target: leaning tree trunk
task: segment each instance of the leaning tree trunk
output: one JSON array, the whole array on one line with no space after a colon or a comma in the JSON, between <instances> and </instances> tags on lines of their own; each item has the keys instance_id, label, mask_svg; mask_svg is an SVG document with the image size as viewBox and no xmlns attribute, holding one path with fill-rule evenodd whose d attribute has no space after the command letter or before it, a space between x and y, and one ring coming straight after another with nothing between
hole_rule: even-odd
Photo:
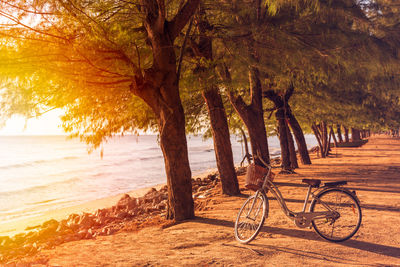
<instances>
[{"instance_id":1,"label":"leaning tree trunk","mask_svg":"<svg viewBox=\"0 0 400 267\"><path fill-rule=\"evenodd\" d=\"M297 154L295 148L293 137L287 122L286 120L286 125L288 141L290 156L290 161L292 170L293 169L299 168L298 162L297 159Z\"/></svg>"},{"instance_id":2,"label":"leaning tree trunk","mask_svg":"<svg viewBox=\"0 0 400 267\"><path fill-rule=\"evenodd\" d=\"M253 156L259 155L266 163L270 163L268 144L262 106L262 92L261 83L259 77L259 72L257 68L252 67L249 75L251 95L251 102L249 105L245 103L242 97L235 95L231 90L229 93L229 99L235 109L246 126L249 135ZM231 83L231 78L228 70L225 66L222 76L229 83ZM253 158L255 163L262 166L262 162L257 158Z\"/></svg>"},{"instance_id":3,"label":"leaning tree trunk","mask_svg":"<svg viewBox=\"0 0 400 267\"><path fill-rule=\"evenodd\" d=\"M311 161L307 147L307 146L303 132L301 127L296 118L290 110L291 109L287 109L290 111L286 114L290 126L293 132L294 137L295 137L302 164L308 165L311 164Z\"/></svg>"},{"instance_id":4,"label":"leaning tree trunk","mask_svg":"<svg viewBox=\"0 0 400 267\"><path fill-rule=\"evenodd\" d=\"M239 186L234 165L233 157L228 124L225 111L220 93L216 87L212 87L211 89L203 92L203 96L207 105L208 111L210 118L211 125L214 143L214 146L217 164L221 180L222 188L222 192L228 195L236 195L240 193Z\"/></svg>"},{"instance_id":5,"label":"leaning tree trunk","mask_svg":"<svg viewBox=\"0 0 400 267\"><path fill-rule=\"evenodd\" d=\"M298 168L297 157L294 147L293 137L290 130L289 125L291 126L297 142L301 157L302 161L306 164L311 164L304 136L301 128L291 111L289 103L289 100L292 95L294 91L294 87L292 83L290 85L283 95L278 93L273 90L268 90L263 93L264 96L274 103L275 109L277 109L275 116L278 122L278 130L281 149L282 164L283 170L290 170L295 167Z\"/></svg>"},{"instance_id":6,"label":"leaning tree trunk","mask_svg":"<svg viewBox=\"0 0 400 267\"><path fill-rule=\"evenodd\" d=\"M330 126L330 135L332 136L334 143L335 147L338 147L338 143L336 137L332 126Z\"/></svg>"},{"instance_id":7,"label":"leaning tree trunk","mask_svg":"<svg viewBox=\"0 0 400 267\"><path fill-rule=\"evenodd\" d=\"M233 156L228 124L224 106L218 87L214 84L209 84L210 82L207 78L207 73L215 71L214 67L212 67L201 65L204 60L200 60L197 66L200 83L204 85L202 93L204 99L206 103L210 120L214 144L217 166L220 175L223 193L229 195L235 195L240 194L239 186L233 160ZM213 60L213 55L212 38L207 33L207 31L212 29L206 18L204 8L201 4L199 11L200 18L197 24L200 35L198 42L191 39L191 44L193 53L197 58L204 59L208 62Z\"/></svg>"},{"instance_id":8,"label":"leaning tree trunk","mask_svg":"<svg viewBox=\"0 0 400 267\"><path fill-rule=\"evenodd\" d=\"M322 158L325 158L325 148L322 141L322 137L319 130L318 126L314 123L313 123L311 128L317 141L319 146L319 150Z\"/></svg>"},{"instance_id":9,"label":"leaning tree trunk","mask_svg":"<svg viewBox=\"0 0 400 267\"><path fill-rule=\"evenodd\" d=\"M245 154L241 162L241 167L245 159L247 159L248 164L250 165L251 163L252 157L250 153L249 152L247 137L245 132L241 127L240 130L242 134L244 144L245 148Z\"/></svg>"}]
</instances>

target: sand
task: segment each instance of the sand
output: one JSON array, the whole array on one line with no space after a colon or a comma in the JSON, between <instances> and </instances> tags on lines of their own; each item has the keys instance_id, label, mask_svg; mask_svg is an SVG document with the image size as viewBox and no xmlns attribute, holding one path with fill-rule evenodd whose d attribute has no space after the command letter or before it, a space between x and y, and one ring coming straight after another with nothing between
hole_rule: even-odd
<instances>
[{"instance_id":1,"label":"sand","mask_svg":"<svg viewBox=\"0 0 400 267\"><path fill-rule=\"evenodd\" d=\"M48 220L53 219L60 221L60 220L65 219L72 213L77 213L77 214L86 212L89 213L94 213L98 209L109 208L116 204L118 201L125 194L119 194L114 196L103 198L87 202L82 204L50 211L47 212L39 216L35 216L30 218L18 219L8 222L4 223L0 223L0 236L6 235L11 236L24 231L28 227L39 225ZM133 197L138 197L142 196L146 194L150 188L142 188L127 193ZM161 184L152 187L158 190L165 185Z\"/></svg>"},{"instance_id":2,"label":"sand","mask_svg":"<svg viewBox=\"0 0 400 267\"><path fill-rule=\"evenodd\" d=\"M323 159L312 156L313 164L296 169L297 174L289 175L276 175L275 181L294 183L300 183L302 178L313 178L328 181L348 180L350 188L356 190L362 206L363 220L361 228L353 238L341 243L332 243L321 238L311 229L299 229L281 212L276 201L270 198L270 214L257 238L249 245L242 245L235 241L233 233L234 220L238 211L245 199L251 192L244 189L241 196L229 197L221 195L217 189L213 197L202 201L202 211L196 211L196 219L164 228L159 226L148 227L138 232L123 232L108 236L101 236L91 240L76 241L63 244L53 249L43 251L37 256L27 261L56 266L300 266L400 266L400 140L384 136L373 136L367 144L360 148L335 148L331 157ZM288 203L289 209L300 210L307 189L297 186L288 186L280 188ZM243 189L243 177L240 177L240 184Z\"/></svg>"}]
</instances>

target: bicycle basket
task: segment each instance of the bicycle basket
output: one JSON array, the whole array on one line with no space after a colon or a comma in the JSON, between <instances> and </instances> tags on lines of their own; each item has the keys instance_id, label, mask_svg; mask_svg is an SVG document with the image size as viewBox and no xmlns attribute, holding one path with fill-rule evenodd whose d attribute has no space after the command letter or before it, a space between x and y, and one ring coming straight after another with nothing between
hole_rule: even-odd
<instances>
[{"instance_id":1,"label":"bicycle basket","mask_svg":"<svg viewBox=\"0 0 400 267\"><path fill-rule=\"evenodd\" d=\"M261 188L263 184L265 175L268 173L268 169L252 163L247 168L246 178L245 187L248 189L255 191ZM274 176L274 175L271 171L268 177L268 179L272 181Z\"/></svg>"}]
</instances>

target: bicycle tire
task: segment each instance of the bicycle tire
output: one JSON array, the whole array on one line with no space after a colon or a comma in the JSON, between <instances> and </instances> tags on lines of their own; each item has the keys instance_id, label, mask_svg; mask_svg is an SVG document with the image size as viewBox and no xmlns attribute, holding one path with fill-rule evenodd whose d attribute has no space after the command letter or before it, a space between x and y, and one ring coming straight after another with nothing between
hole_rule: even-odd
<instances>
[{"instance_id":1,"label":"bicycle tire","mask_svg":"<svg viewBox=\"0 0 400 267\"><path fill-rule=\"evenodd\" d=\"M259 191L257 193L249 197L242 206L238 213L235 223L234 229L235 237L237 241L244 244L248 243L254 239L258 234L262 227L266 217L268 216L268 208L269 210L268 200L266 196L263 192ZM253 200L255 201L253 206Z\"/></svg>"},{"instance_id":2,"label":"bicycle tire","mask_svg":"<svg viewBox=\"0 0 400 267\"><path fill-rule=\"evenodd\" d=\"M316 200L318 199L330 208L338 213L339 218L328 218L316 219L312 221L312 225L315 231L324 239L334 242L342 242L352 237L357 232L361 225L362 218L362 214L358 199L348 190L339 188L334 188L319 192L315 199L313 200L310 207L310 212L326 211L329 210Z\"/></svg>"}]
</instances>

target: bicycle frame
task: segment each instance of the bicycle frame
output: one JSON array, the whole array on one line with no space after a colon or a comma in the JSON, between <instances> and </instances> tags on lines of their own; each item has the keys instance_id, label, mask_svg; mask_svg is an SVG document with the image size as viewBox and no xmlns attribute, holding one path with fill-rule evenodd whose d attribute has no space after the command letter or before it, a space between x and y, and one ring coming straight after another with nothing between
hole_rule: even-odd
<instances>
[{"instance_id":1,"label":"bicycle frame","mask_svg":"<svg viewBox=\"0 0 400 267\"><path fill-rule=\"evenodd\" d=\"M286 216L290 219L294 221L297 226L303 228L311 226L311 222L316 219L325 218L337 218L338 214L334 211L328 205L317 198L313 193L324 190L323 188L319 188L312 192L310 185L308 188L307 194L304 201L303 208L301 212L295 212L290 210L287 206L282 194L278 188L273 182L266 178L265 179L262 188L255 193L257 198L259 191L265 192L265 188L266 189L270 190L278 202L282 210ZM306 212L307 207L310 197L311 194L312 199L317 201L323 205L328 211L314 212L310 211ZM268 166L269 170L266 177L269 177L272 167ZM252 206L253 208L254 202Z\"/></svg>"}]
</instances>

